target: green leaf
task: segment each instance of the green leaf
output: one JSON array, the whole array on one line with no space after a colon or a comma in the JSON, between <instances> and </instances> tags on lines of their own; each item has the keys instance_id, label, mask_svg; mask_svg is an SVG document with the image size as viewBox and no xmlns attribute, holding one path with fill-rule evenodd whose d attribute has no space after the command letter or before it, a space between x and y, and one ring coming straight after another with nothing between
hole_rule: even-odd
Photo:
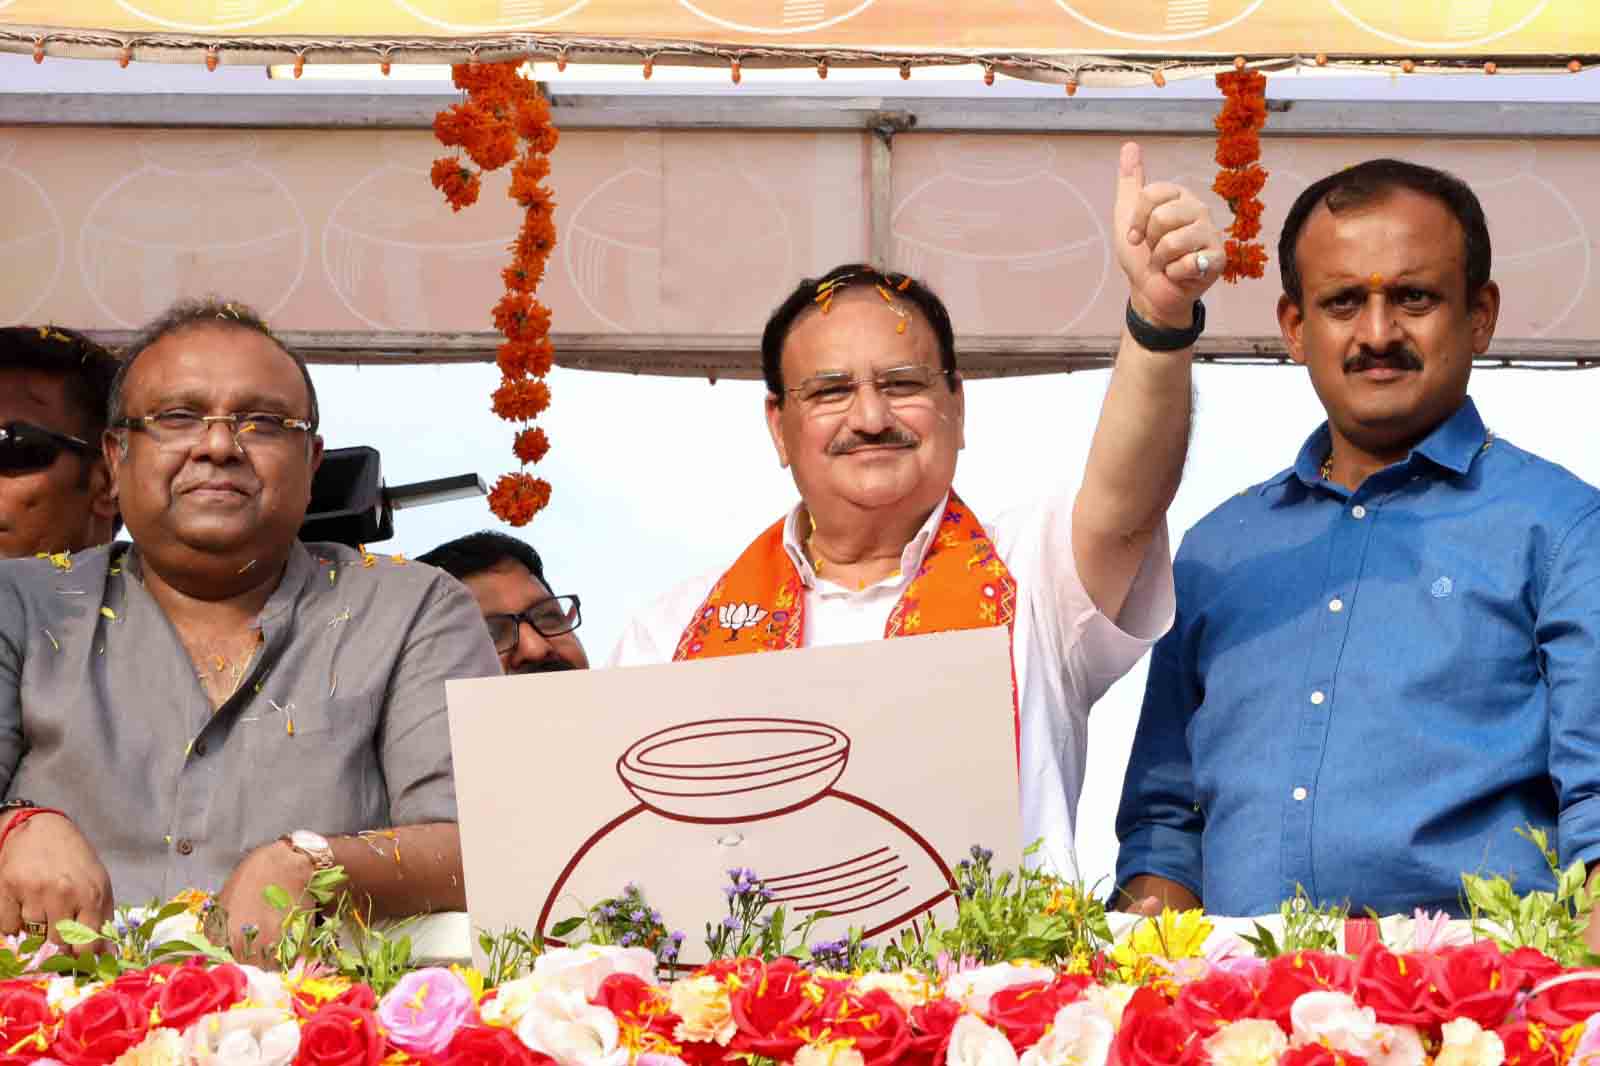
<instances>
[{"instance_id":1,"label":"green leaf","mask_svg":"<svg viewBox=\"0 0 1600 1066\"><path fill-rule=\"evenodd\" d=\"M586 919L581 916L574 916L557 923L550 931L549 935L556 938L563 937L571 933L582 925Z\"/></svg>"},{"instance_id":2,"label":"green leaf","mask_svg":"<svg viewBox=\"0 0 1600 1066\"><path fill-rule=\"evenodd\" d=\"M56 922L56 929L64 944L72 946L85 946L91 944L100 939L100 935L93 929L83 924L70 919L62 919Z\"/></svg>"},{"instance_id":3,"label":"green leaf","mask_svg":"<svg viewBox=\"0 0 1600 1066\"><path fill-rule=\"evenodd\" d=\"M270 884L263 889L263 897L266 903L274 909L280 912L287 912L293 908L293 901L284 889L274 884Z\"/></svg>"}]
</instances>

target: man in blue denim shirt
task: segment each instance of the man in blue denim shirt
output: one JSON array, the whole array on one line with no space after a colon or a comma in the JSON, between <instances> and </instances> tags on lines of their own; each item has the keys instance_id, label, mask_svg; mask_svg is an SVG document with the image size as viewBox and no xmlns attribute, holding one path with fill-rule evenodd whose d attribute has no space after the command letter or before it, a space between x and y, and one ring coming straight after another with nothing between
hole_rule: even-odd
<instances>
[{"instance_id":1,"label":"man in blue denim shirt","mask_svg":"<svg viewBox=\"0 0 1600 1066\"><path fill-rule=\"evenodd\" d=\"M1221 504L1187 535L1176 559L1177 619L1155 651L1118 817L1120 898L1137 910L1168 903L1241 916L1273 912L1300 887L1315 901L1396 914L1420 907L1460 913L1462 871L1512 875L1519 891L1553 885L1542 856L1514 831L1527 823L1552 829L1563 863L1600 859L1600 490L1493 435L1466 394L1472 359L1488 350L1500 305L1482 210L1471 190L1448 174L1380 159L1333 175L1305 190L1287 217L1278 252L1284 290L1277 312L1289 354L1306 368L1329 420L1306 440L1293 467Z\"/></svg>"}]
</instances>

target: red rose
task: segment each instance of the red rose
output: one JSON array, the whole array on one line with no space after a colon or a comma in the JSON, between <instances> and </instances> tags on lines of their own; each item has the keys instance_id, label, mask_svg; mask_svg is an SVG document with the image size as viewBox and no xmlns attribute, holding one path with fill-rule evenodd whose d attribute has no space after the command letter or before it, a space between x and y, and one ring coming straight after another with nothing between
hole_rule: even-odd
<instances>
[{"instance_id":1,"label":"red rose","mask_svg":"<svg viewBox=\"0 0 1600 1066\"><path fill-rule=\"evenodd\" d=\"M886 1066L897 1062L912 1038L912 1032L908 1016L887 991L874 989L864 994L842 997L837 1000L838 1009L827 1016L825 1022L835 1039L842 1038L850 1040L855 1051L861 1055L867 1066Z\"/></svg>"},{"instance_id":2,"label":"red rose","mask_svg":"<svg viewBox=\"0 0 1600 1066\"><path fill-rule=\"evenodd\" d=\"M1363 1057L1334 1050L1319 1043L1313 1043L1289 1049L1279 1058L1279 1066L1366 1066L1366 1061Z\"/></svg>"},{"instance_id":3,"label":"red rose","mask_svg":"<svg viewBox=\"0 0 1600 1066\"><path fill-rule=\"evenodd\" d=\"M1429 994L1432 960L1422 956L1393 954L1380 943L1373 942L1363 951L1357 964L1355 997L1360 1004L1372 1008L1378 1020L1387 1024L1408 1024L1421 1027L1431 1027L1443 1020L1431 1006Z\"/></svg>"},{"instance_id":4,"label":"red rose","mask_svg":"<svg viewBox=\"0 0 1600 1066\"><path fill-rule=\"evenodd\" d=\"M1504 1066L1559 1066L1561 1059L1556 1033L1537 1023L1517 1023L1496 1030L1504 1047Z\"/></svg>"},{"instance_id":5,"label":"red rose","mask_svg":"<svg viewBox=\"0 0 1600 1066\"><path fill-rule=\"evenodd\" d=\"M817 1005L807 993L812 978L793 958L783 957L761 967L731 991L729 999L731 1016L737 1029L728 1047L734 1051L765 1056L783 1061L791 1060L805 1040L794 1031L816 1010Z\"/></svg>"},{"instance_id":6,"label":"red rose","mask_svg":"<svg viewBox=\"0 0 1600 1066\"><path fill-rule=\"evenodd\" d=\"M1592 973L1584 979L1569 980L1528 997L1524 1005L1524 1013L1527 1019L1558 1031L1587 1020L1590 1015L1600 1011L1600 973Z\"/></svg>"},{"instance_id":7,"label":"red rose","mask_svg":"<svg viewBox=\"0 0 1600 1066\"><path fill-rule=\"evenodd\" d=\"M312 996L296 992L293 997L293 1006L296 1013L302 1020L309 1019L319 1011L331 1006L345 1006L364 1011L376 1011L377 998L371 987L364 984L352 984L337 996L326 1000L320 1000Z\"/></svg>"},{"instance_id":8,"label":"red rose","mask_svg":"<svg viewBox=\"0 0 1600 1066\"><path fill-rule=\"evenodd\" d=\"M143 970L124 973L113 980L110 987L133 997L143 1006L149 1008L155 1006L162 987L169 976L177 967L172 964L156 964Z\"/></svg>"},{"instance_id":9,"label":"red rose","mask_svg":"<svg viewBox=\"0 0 1600 1066\"><path fill-rule=\"evenodd\" d=\"M182 1030L205 1015L227 1008L245 998L249 979L237 965L227 964L208 970L202 962L195 960L176 969L159 988L156 1004L160 1026Z\"/></svg>"},{"instance_id":10,"label":"red rose","mask_svg":"<svg viewBox=\"0 0 1600 1066\"><path fill-rule=\"evenodd\" d=\"M298 1053L295 1061L298 1066L376 1066L384 1058L384 1041L374 1012L334 1003L316 1012L303 1025Z\"/></svg>"},{"instance_id":11,"label":"red rose","mask_svg":"<svg viewBox=\"0 0 1600 1066\"><path fill-rule=\"evenodd\" d=\"M512 1031L504 1028L467 1025L458 1029L443 1053L432 1061L434 1066L547 1066L554 1063L553 1059L524 1045Z\"/></svg>"},{"instance_id":12,"label":"red rose","mask_svg":"<svg viewBox=\"0 0 1600 1066\"><path fill-rule=\"evenodd\" d=\"M1252 1016L1256 1006L1256 990L1250 981L1242 976L1215 968L1205 976L1182 987L1175 1006L1202 1036L1209 1036L1223 1024Z\"/></svg>"},{"instance_id":13,"label":"red rose","mask_svg":"<svg viewBox=\"0 0 1600 1066\"><path fill-rule=\"evenodd\" d=\"M1061 1007L1077 998L1079 990L1070 986L1059 988L1053 983L1037 982L1006 987L991 997L987 1020L1005 1035L1019 1055L1039 1041Z\"/></svg>"},{"instance_id":14,"label":"red rose","mask_svg":"<svg viewBox=\"0 0 1600 1066\"><path fill-rule=\"evenodd\" d=\"M964 1011L961 1002L950 999L938 999L928 1003L914 1007L909 1016L911 1034L901 1058L900 1066L945 1066L951 1032Z\"/></svg>"},{"instance_id":15,"label":"red rose","mask_svg":"<svg viewBox=\"0 0 1600 1066\"><path fill-rule=\"evenodd\" d=\"M53 1021L53 1012L42 989L26 980L0 981L0 1049L9 1049L31 1035L48 1029ZM43 1050L45 1045L41 1044L36 1050Z\"/></svg>"},{"instance_id":16,"label":"red rose","mask_svg":"<svg viewBox=\"0 0 1600 1066\"><path fill-rule=\"evenodd\" d=\"M1514 950L1507 957L1511 965L1517 968L1523 975L1522 989L1529 990L1545 981L1562 973L1564 969L1558 962L1536 949L1524 946Z\"/></svg>"},{"instance_id":17,"label":"red rose","mask_svg":"<svg viewBox=\"0 0 1600 1066\"><path fill-rule=\"evenodd\" d=\"M1198 1066L1207 1061L1202 1042L1186 1017L1176 1008L1167 1006L1164 998L1149 988L1142 988L1135 992L1124 1010L1116 1038L1115 1050L1120 1066Z\"/></svg>"},{"instance_id":18,"label":"red rose","mask_svg":"<svg viewBox=\"0 0 1600 1066\"><path fill-rule=\"evenodd\" d=\"M69 1066L86 1066L111 1062L145 1037L149 1024L149 1008L142 1006L133 996L109 986L90 996L67 1013L49 1054Z\"/></svg>"},{"instance_id":19,"label":"red rose","mask_svg":"<svg viewBox=\"0 0 1600 1066\"><path fill-rule=\"evenodd\" d=\"M1522 980L1520 972L1514 968L1492 941L1480 941L1469 946L1445 949L1434 957L1431 972L1433 987L1430 991L1430 1003L1438 1018L1446 1020L1461 1017L1470 1018L1486 1029L1494 1028L1505 1022L1515 1002Z\"/></svg>"},{"instance_id":20,"label":"red rose","mask_svg":"<svg viewBox=\"0 0 1600 1066\"><path fill-rule=\"evenodd\" d=\"M1341 956L1309 951L1277 956L1268 965L1266 982L1260 994L1258 1016L1275 1021L1286 1034L1293 1034L1290 1013L1294 1000L1307 991L1339 991L1354 994L1356 981L1355 962Z\"/></svg>"}]
</instances>

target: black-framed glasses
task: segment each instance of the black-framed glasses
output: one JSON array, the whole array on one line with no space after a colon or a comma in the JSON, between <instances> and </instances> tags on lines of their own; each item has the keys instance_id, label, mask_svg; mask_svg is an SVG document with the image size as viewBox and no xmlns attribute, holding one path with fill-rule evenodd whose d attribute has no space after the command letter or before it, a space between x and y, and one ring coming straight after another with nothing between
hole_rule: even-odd
<instances>
[{"instance_id":1,"label":"black-framed glasses","mask_svg":"<svg viewBox=\"0 0 1600 1066\"><path fill-rule=\"evenodd\" d=\"M17 475L39 471L51 467L63 450L73 450L85 455L94 455L97 449L94 445L78 437L61 433L23 421L0 422L0 475Z\"/></svg>"},{"instance_id":2,"label":"black-framed glasses","mask_svg":"<svg viewBox=\"0 0 1600 1066\"><path fill-rule=\"evenodd\" d=\"M869 383L892 406L922 402L937 378L951 375L950 371L922 364L915 364L876 371L869 379L858 379L845 371L827 372L814 376L785 391L796 396L813 413L841 412L850 406L859 387Z\"/></svg>"},{"instance_id":3,"label":"black-framed glasses","mask_svg":"<svg viewBox=\"0 0 1600 1066\"><path fill-rule=\"evenodd\" d=\"M265 412L249 412L218 415L203 415L183 409L174 409L143 416L125 417L116 424L118 428L146 432L158 446L172 448L191 447L201 440L213 424L220 423L227 426L236 444L243 449L247 443L269 446L285 442L302 433L311 433L312 426L309 420Z\"/></svg>"},{"instance_id":4,"label":"black-framed glasses","mask_svg":"<svg viewBox=\"0 0 1600 1066\"><path fill-rule=\"evenodd\" d=\"M544 599L521 613L488 615L485 619L497 651L504 653L514 649L519 640L521 623L527 622L539 635L548 638L574 631L581 623L581 608L579 595L564 595Z\"/></svg>"}]
</instances>

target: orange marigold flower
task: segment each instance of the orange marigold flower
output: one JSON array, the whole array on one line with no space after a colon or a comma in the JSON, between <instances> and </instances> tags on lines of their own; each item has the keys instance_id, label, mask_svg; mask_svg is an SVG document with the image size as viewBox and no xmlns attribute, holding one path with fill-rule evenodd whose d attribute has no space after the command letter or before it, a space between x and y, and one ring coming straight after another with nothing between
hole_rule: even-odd
<instances>
[{"instance_id":1,"label":"orange marigold flower","mask_svg":"<svg viewBox=\"0 0 1600 1066\"><path fill-rule=\"evenodd\" d=\"M503 122L495 121L483 125L472 133L461 145L469 157L484 170L495 170L517 157L519 143L514 127Z\"/></svg>"},{"instance_id":2,"label":"orange marigold flower","mask_svg":"<svg viewBox=\"0 0 1600 1066\"><path fill-rule=\"evenodd\" d=\"M1258 70L1248 69L1241 71L1222 72L1216 75L1215 83L1225 96L1258 96L1265 92L1266 76Z\"/></svg>"},{"instance_id":3,"label":"orange marigold flower","mask_svg":"<svg viewBox=\"0 0 1600 1066\"><path fill-rule=\"evenodd\" d=\"M514 260L512 264L502 269L502 277L507 289L512 291L530 293L534 292L542 279L545 268L542 257L533 263L520 258Z\"/></svg>"},{"instance_id":4,"label":"orange marigold flower","mask_svg":"<svg viewBox=\"0 0 1600 1066\"><path fill-rule=\"evenodd\" d=\"M533 464L538 462L548 453L550 445L547 435L542 428L533 428L521 431L515 437L513 451L517 458L524 464Z\"/></svg>"},{"instance_id":5,"label":"orange marigold flower","mask_svg":"<svg viewBox=\"0 0 1600 1066\"><path fill-rule=\"evenodd\" d=\"M492 395L492 409L496 415L507 421L525 422L534 418L548 407L550 399L550 390L542 380L504 380Z\"/></svg>"},{"instance_id":6,"label":"orange marigold flower","mask_svg":"<svg viewBox=\"0 0 1600 1066\"><path fill-rule=\"evenodd\" d=\"M494 308L493 317L496 328L509 339L532 340L547 334L550 326L550 310L527 293L514 291L504 294Z\"/></svg>"},{"instance_id":7,"label":"orange marigold flower","mask_svg":"<svg viewBox=\"0 0 1600 1066\"><path fill-rule=\"evenodd\" d=\"M551 489L549 483L522 472L500 476L489 496L489 505L492 512L512 526L521 526L527 524L535 514L546 507L550 499Z\"/></svg>"},{"instance_id":8,"label":"orange marigold flower","mask_svg":"<svg viewBox=\"0 0 1600 1066\"><path fill-rule=\"evenodd\" d=\"M1241 241L1250 241L1261 232L1261 219L1263 206L1260 201L1253 198L1237 202L1234 206L1234 222L1227 228L1227 232Z\"/></svg>"},{"instance_id":9,"label":"orange marigold flower","mask_svg":"<svg viewBox=\"0 0 1600 1066\"><path fill-rule=\"evenodd\" d=\"M503 376L508 379L527 377L544 377L549 371L553 363L553 347L547 337L533 340L509 340L501 344L497 351L497 364Z\"/></svg>"},{"instance_id":10,"label":"orange marigold flower","mask_svg":"<svg viewBox=\"0 0 1600 1066\"><path fill-rule=\"evenodd\" d=\"M1224 243L1226 260L1222 276L1223 280L1235 284L1243 277L1258 278L1263 276L1267 257L1264 248L1258 243L1229 240Z\"/></svg>"},{"instance_id":11,"label":"orange marigold flower","mask_svg":"<svg viewBox=\"0 0 1600 1066\"><path fill-rule=\"evenodd\" d=\"M1213 190L1226 201L1232 203L1255 198L1263 189L1269 173L1255 163L1242 168L1222 170L1218 174L1212 186Z\"/></svg>"},{"instance_id":12,"label":"orange marigold flower","mask_svg":"<svg viewBox=\"0 0 1600 1066\"><path fill-rule=\"evenodd\" d=\"M520 77L517 73L518 63L514 61L497 63L472 63L456 64L452 66L452 79L456 88L472 93L498 90L504 92L512 91Z\"/></svg>"},{"instance_id":13,"label":"orange marigold flower","mask_svg":"<svg viewBox=\"0 0 1600 1066\"><path fill-rule=\"evenodd\" d=\"M1217 163L1223 168L1242 168L1260 159L1260 142L1259 135L1253 132L1219 136L1215 157Z\"/></svg>"},{"instance_id":14,"label":"orange marigold flower","mask_svg":"<svg viewBox=\"0 0 1600 1066\"><path fill-rule=\"evenodd\" d=\"M442 158L435 161L431 170L431 179L433 186L443 192L453 211L457 211L476 202L480 193L481 182L477 173L461 165L459 160L452 158Z\"/></svg>"},{"instance_id":15,"label":"orange marigold flower","mask_svg":"<svg viewBox=\"0 0 1600 1066\"><path fill-rule=\"evenodd\" d=\"M542 263L548 257L556 239L556 229L552 220L546 212L529 211L516 239L510 246L517 260Z\"/></svg>"}]
</instances>

